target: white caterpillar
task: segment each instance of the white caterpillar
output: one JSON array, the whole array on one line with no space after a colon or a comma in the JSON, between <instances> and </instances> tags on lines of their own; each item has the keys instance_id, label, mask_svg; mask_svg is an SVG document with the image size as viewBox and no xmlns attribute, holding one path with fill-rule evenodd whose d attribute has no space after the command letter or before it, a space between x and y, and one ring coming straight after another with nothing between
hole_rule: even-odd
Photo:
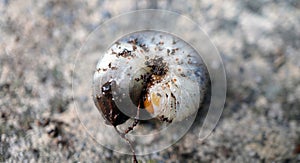
<instances>
[{"instance_id":1,"label":"white caterpillar","mask_svg":"<svg viewBox=\"0 0 300 163\"><path fill-rule=\"evenodd\" d=\"M124 123L130 116L124 113L124 109L132 113L131 115L135 115L137 108L145 111L153 117L169 123L176 121L181 121L191 115L196 113L206 93L206 89L209 82L207 69L198 53L188 44L182 40L172 35L166 33L154 31L141 31L126 36L115 42L108 50L97 64L97 70L94 75L94 101L99 111L102 112L107 122L114 126ZM135 105L129 105L128 100Z\"/></svg>"}]
</instances>

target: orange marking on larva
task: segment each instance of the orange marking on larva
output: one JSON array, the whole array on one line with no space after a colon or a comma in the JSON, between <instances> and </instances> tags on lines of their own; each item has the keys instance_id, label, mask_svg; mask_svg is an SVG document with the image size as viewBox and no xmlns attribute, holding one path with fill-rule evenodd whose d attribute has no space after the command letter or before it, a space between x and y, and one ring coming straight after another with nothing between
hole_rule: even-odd
<instances>
[{"instance_id":1,"label":"orange marking on larva","mask_svg":"<svg viewBox=\"0 0 300 163\"><path fill-rule=\"evenodd\" d=\"M144 106L147 111L151 114L155 113L154 112L153 105L152 107L151 99L147 96L146 100L144 102Z\"/></svg>"},{"instance_id":2,"label":"orange marking on larva","mask_svg":"<svg viewBox=\"0 0 300 163\"><path fill-rule=\"evenodd\" d=\"M151 96L151 100L154 105L159 106L160 102L160 97L158 96L154 93L152 93Z\"/></svg>"}]
</instances>

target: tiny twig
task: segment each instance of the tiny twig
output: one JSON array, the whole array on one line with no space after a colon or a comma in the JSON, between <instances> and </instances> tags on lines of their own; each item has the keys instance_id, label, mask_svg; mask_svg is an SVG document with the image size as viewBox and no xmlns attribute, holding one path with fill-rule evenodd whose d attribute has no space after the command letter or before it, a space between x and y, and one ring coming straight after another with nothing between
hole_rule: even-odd
<instances>
[{"instance_id":1,"label":"tiny twig","mask_svg":"<svg viewBox=\"0 0 300 163\"><path fill-rule=\"evenodd\" d=\"M125 130L125 134L126 134L133 130L133 129L138 123L139 122L138 119L135 119L133 124L131 124L133 125L127 128L129 129Z\"/></svg>"},{"instance_id":2,"label":"tiny twig","mask_svg":"<svg viewBox=\"0 0 300 163\"><path fill-rule=\"evenodd\" d=\"M133 154L133 161L134 163L138 163L135 153L135 151L132 143L128 138L127 139L125 135L131 131L132 131L134 127L138 124L139 120L138 120L140 108L140 105L138 105L137 114L136 119L135 117L134 122L129 128L128 126L128 130L127 128L124 133L122 133L118 130L116 126L114 126L114 127L117 132L129 145Z\"/></svg>"},{"instance_id":3,"label":"tiny twig","mask_svg":"<svg viewBox=\"0 0 300 163\"><path fill-rule=\"evenodd\" d=\"M125 137L125 133L121 133L117 128L118 127L114 126L115 129L120 136L125 140L126 140L126 141L129 145L133 154L133 161L134 163L138 163L137 158L136 160L135 150L134 150L132 142L127 138Z\"/></svg>"},{"instance_id":4,"label":"tiny twig","mask_svg":"<svg viewBox=\"0 0 300 163\"><path fill-rule=\"evenodd\" d=\"M125 134L126 134L133 130L134 127L138 124L139 120L138 121L140 109L140 105L139 103L137 110L137 114L132 125L129 127L127 127L129 128L125 130Z\"/></svg>"}]
</instances>

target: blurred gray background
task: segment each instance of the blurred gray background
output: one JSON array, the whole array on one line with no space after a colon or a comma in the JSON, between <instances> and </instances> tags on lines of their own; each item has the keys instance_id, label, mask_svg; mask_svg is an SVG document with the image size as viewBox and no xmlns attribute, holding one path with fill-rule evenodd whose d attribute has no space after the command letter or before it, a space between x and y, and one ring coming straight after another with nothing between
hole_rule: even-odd
<instances>
[{"instance_id":1,"label":"blurred gray background","mask_svg":"<svg viewBox=\"0 0 300 163\"><path fill-rule=\"evenodd\" d=\"M209 36L218 49L224 62L227 74L228 86L226 105L222 116L217 127L211 136L204 142L197 141L197 134L192 130L173 146L161 152L138 157L139 161L147 162L300 162L300 156L300 49L300 0L230 0L226 1L208 0L193 1L175 0L154 0L150 1L140 0L91 0L87 1L49 0L45 1L29 0L0 0L0 7L0 162L17 162L21 161L36 162L131 162L131 156L119 154L102 147L91 139L82 126L74 111L71 88L74 57L89 34L99 25L114 16L137 9L154 8L170 10L187 16L197 23Z\"/></svg>"}]
</instances>

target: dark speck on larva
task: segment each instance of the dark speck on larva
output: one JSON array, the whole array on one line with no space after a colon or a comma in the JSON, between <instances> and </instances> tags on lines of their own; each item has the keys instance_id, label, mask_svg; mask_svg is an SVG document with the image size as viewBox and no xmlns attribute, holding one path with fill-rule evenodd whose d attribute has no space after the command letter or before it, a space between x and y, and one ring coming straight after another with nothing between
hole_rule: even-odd
<instances>
[{"instance_id":1,"label":"dark speck on larva","mask_svg":"<svg viewBox=\"0 0 300 163\"><path fill-rule=\"evenodd\" d=\"M133 45L132 48L134 52L137 48L136 45Z\"/></svg>"}]
</instances>

